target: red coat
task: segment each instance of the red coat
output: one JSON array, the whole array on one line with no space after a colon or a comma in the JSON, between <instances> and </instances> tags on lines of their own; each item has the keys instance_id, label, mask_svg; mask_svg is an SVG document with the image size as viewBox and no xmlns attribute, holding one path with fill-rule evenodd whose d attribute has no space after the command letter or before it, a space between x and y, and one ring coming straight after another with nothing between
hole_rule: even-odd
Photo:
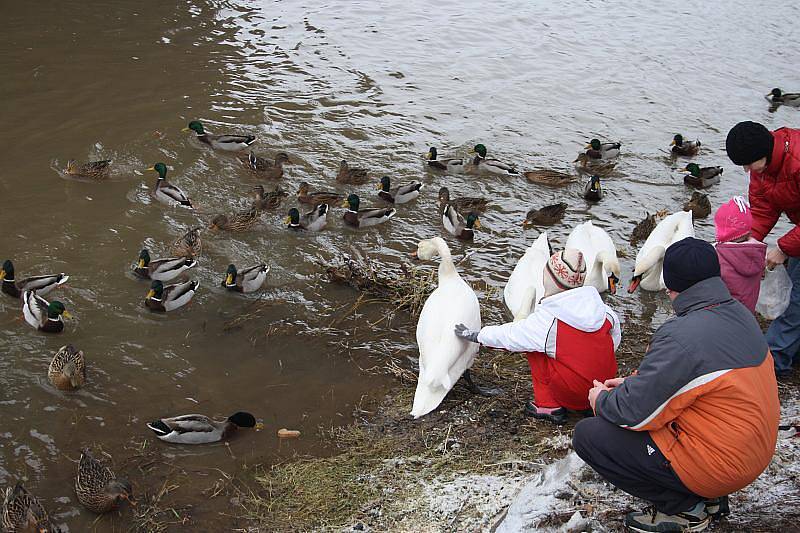
<instances>
[{"instance_id":1,"label":"red coat","mask_svg":"<svg viewBox=\"0 0 800 533\"><path fill-rule=\"evenodd\" d=\"M800 219L800 129L781 128L773 131L774 145L770 163L763 173L750 172L749 198L753 220L752 229L752 237L762 241L767 236L784 212L796 226L778 240L778 245L783 252L791 257L800 257Z\"/></svg>"}]
</instances>

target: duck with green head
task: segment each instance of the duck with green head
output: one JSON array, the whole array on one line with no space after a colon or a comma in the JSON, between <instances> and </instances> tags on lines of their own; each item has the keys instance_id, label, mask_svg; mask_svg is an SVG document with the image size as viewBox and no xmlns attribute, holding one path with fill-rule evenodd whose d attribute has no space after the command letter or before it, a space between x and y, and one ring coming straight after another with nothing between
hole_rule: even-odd
<instances>
[{"instance_id":1,"label":"duck with green head","mask_svg":"<svg viewBox=\"0 0 800 533\"><path fill-rule=\"evenodd\" d=\"M690 163L680 171L689 173L684 175L684 183L689 186L696 188L706 188L719 183L723 172L723 168L719 166L715 167L702 167L695 163Z\"/></svg>"},{"instance_id":2,"label":"duck with green head","mask_svg":"<svg viewBox=\"0 0 800 533\"><path fill-rule=\"evenodd\" d=\"M671 151L673 155L690 157L696 155L699 151L701 144L700 140L691 141L685 140L682 134L675 134L671 143Z\"/></svg>"},{"instance_id":3,"label":"duck with green head","mask_svg":"<svg viewBox=\"0 0 800 533\"><path fill-rule=\"evenodd\" d=\"M487 159L487 147L482 144L478 144L469 152L476 154L471 163L470 171L478 173L487 173L503 175L520 175L514 166L495 159Z\"/></svg>"},{"instance_id":4,"label":"duck with green head","mask_svg":"<svg viewBox=\"0 0 800 533\"><path fill-rule=\"evenodd\" d=\"M199 281L191 280L185 282L164 286L162 282L155 279L152 283L145 300L145 306L152 311L161 312L168 312L179 308L189 303L195 294L199 285Z\"/></svg>"},{"instance_id":5,"label":"duck with green head","mask_svg":"<svg viewBox=\"0 0 800 533\"><path fill-rule=\"evenodd\" d=\"M359 209L360 205L360 198L355 194L350 194L342 206L347 208L343 218L346 224L357 228L374 226L386 222L396 214L395 208L373 208Z\"/></svg>"},{"instance_id":6,"label":"duck with green head","mask_svg":"<svg viewBox=\"0 0 800 533\"><path fill-rule=\"evenodd\" d=\"M465 240L474 240L474 229L480 229L481 226L477 212L471 212L467 215L466 219L457 211L453 205L447 205L444 210L442 216L442 222L445 229L450 233L460 239Z\"/></svg>"},{"instance_id":7,"label":"duck with green head","mask_svg":"<svg viewBox=\"0 0 800 533\"><path fill-rule=\"evenodd\" d=\"M39 296L45 295L53 289L67 282L70 277L63 273L28 277L18 281L15 278L15 270L13 262L7 258L0 269L0 280L2 280L2 285L0 289L4 293L14 298L20 298L25 291L36 291Z\"/></svg>"},{"instance_id":8,"label":"duck with green head","mask_svg":"<svg viewBox=\"0 0 800 533\"><path fill-rule=\"evenodd\" d=\"M167 167L164 163L157 163L145 170L158 172L158 177L154 189L153 196L159 201L172 207L181 207L189 209L194 208L188 196L180 188L166 181Z\"/></svg>"},{"instance_id":9,"label":"duck with green head","mask_svg":"<svg viewBox=\"0 0 800 533\"><path fill-rule=\"evenodd\" d=\"M415 199L418 197L423 186L421 182L415 181L392 188L391 187L391 179L387 176L383 176L377 188L379 198L389 203L396 204L403 204Z\"/></svg>"},{"instance_id":10,"label":"duck with green head","mask_svg":"<svg viewBox=\"0 0 800 533\"><path fill-rule=\"evenodd\" d=\"M270 267L265 264L260 264L238 271L234 264L230 264L227 268L226 273L221 285L229 291L245 293L249 293L254 292L261 288L267 277Z\"/></svg>"},{"instance_id":11,"label":"duck with green head","mask_svg":"<svg viewBox=\"0 0 800 533\"><path fill-rule=\"evenodd\" d=\"M170 281L174 279L184 272L196 266L197 261L191 258L185 257L162 258L151 260L148 248L144 248L140 252L137 262L133 268L133 272L138 276L145 279L164 281Z\"/></svg>"},{"instance_id":12,"label":"duck with green head","mask_svg":"<svg viewBox=\"0 0 800 533\"><path fill-rule=\"evenodd\" d=\"M426 160L429 167L455 173L464 173L466 170L466 164L464 158L452 158L438 159L438 152L436 147L430 147L428 152L426 155Z\"/></svg>"},{"instance_id":13,"label":"duck with green head","mask_svg":"<svg viewBox=\"0 0 800 533\"><path fill-rule=\"evenodd\" d=\"M245 412L237 412L223 420L215 421L204 415L193 414L161 419L147 423L147 427L153 431L160 440L167 442L181 444L204 444L216 442L229 438L241 428L254 428L258 430L263 429L263 424L257 422L252 414Z\"/></svg>"},{"instance_id":14,"label":"duck with green head","mask_svg":"<svg viewBox=\"0 0 800 533\"><path fill-rule=\"evenodd\" d=\"M319 231L323 229L327 223L327 215L329 208L328 204L323 203L317 206L312 210L301 215L300 211L296 208L291 208L288 213L284 221L288 229L296 231L302 230Z\"/></svg>"},{"instance_id":15,"label":"duck with green head","mask_svg":"<svg viewBox=\"0 0 800 533\"><path fill-rule=\"evenodd\" d=\"M27 323L31 326L41 331L49 333L59 333L63 331L64 327L63 318L71 318L71 314L66 309L63 303L59 301L48 302L34 291L25 291L22 296L23 304L23 315Z\"/></svg>"},{"instance_id":16,"label":"duck with green head","mask_svg":"<svg viewBox=\"0 0 800 533\"><path fill-rule=\"evenodd\" d=\"M200 121L195 120L190 122L186 128L182 131L194 131L198 140L210 146L215 149L223 151L241 151L246 149L255 142L256 137L252 135L239 135L235 134L213 135L206 132L203 125Z\"/></svg>"},{"instance_id":17,"label":"duck with green head","mask_svg":"<svg viewBox=\"0 0 800 533\"><path fill-rule=\"evenodd\" d=\"M596 202L601 200L603 196L603 189L601 185L599 176L593 174L585 186L583 194L584 199L589 201Z\"/></svg>"},{"instance_id":18,"label":"duck with green head","mask_svg":"<svg viewBox=\"0 0 800 533\"><path fill-rule=\"evenodd\" d=\"M594 138L585 146L585 152L589 159L594 160L607 160L616 159L620 153L621 143L617 142L601 142L598 138Z\"/></svg>"},{"instance_id":19,"label":"duck with green head","mask_svg":"<svg viewBox=\"0 0 800 533\"><path fill-rule=\"evenodd\" d=\"M800 106L800 93L785 93L779 88L773 88L771 92L765 96L767 100L774 105L786 105L796 107Z\"/></svg>"}]
</instances>

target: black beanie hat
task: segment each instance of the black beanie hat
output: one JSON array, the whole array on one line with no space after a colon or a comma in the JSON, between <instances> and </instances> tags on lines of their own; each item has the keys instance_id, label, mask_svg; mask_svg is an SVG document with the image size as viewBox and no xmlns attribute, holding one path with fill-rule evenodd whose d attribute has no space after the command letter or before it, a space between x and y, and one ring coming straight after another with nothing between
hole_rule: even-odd
<instances>
[{"instance_id":1,"label":"black beanie hat","mask_svg":"<svg viewBox=\"0 0 800 533\"><path fill-rule=\"evenodd\" d=\"M727 153L732 162L737 165L748 165L760 159L771 155L774 141L771 133L764 125L751 121L745 121L737 124L729 131L726 141L726 147Z\"/></svg>"},{"instance_id":2,"label":"black beanie hat","mask_svg":"<svg viewBox=\"0 0 800 533\"><path fill-rule=\"evenodd\" d=\"M699 282L712 277L720 277L720 265L716 251L712 245L705 241L691 237L687 237L669 246L666 251L663 263L663 279L667 288L677 292L682 292Z\"/></svg>"}]
</instances>

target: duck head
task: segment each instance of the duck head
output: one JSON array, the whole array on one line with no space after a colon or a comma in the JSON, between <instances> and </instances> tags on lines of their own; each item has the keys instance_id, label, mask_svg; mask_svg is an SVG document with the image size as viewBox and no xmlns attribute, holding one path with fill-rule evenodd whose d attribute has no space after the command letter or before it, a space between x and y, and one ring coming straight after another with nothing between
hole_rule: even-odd
<instances>
[{"instance_id":1,"label":"duck head","mask_svg":"<svg viewBox=\"0 0 800 533\"><path fill-rule=\"evenodd\" d=\"M588 193L599 194L601 191L601 184L599 176L593 174L590 178Z\"/></svg>"},{"instance_id":2,"label":"duck head","mask_svg":"<svg viewBox=\"0 0 800 533\"><path fill-rule=\"evenodd\" d=\"M218 230L223 229L225 225L227 225L228 221L228 217L223 214L219 214L214 216L209 225L209 229L214 230Z\"/></svg>"},{"instance_id":3,"label":"duck head","mask_svg":"<svg viewBox=\"0 0 800 533\"><path fill-rule=\"evenodd\" d=\"M476 144L472 150L471 149L470 153L476 153L480 158L485 159L487 154L487 148L482 144Z\"/></svg>"},{"instance_id":4,"label":"duck head","mask_svg":"<svg viewBox=\"0 0 800 533\"><path fill-rule=\"evenodd\" d=\"M228 417L228 421L232 423L238 427L247 428L251 428L256 427L257 423L255 418L252 414L245 412L237 412L232 415Z\"/></svg>"},{"instance_id":5,"label":"duck head","mask_svg":"<svg viewBox=\"0 0 800 533\"><path fill-rule=\"evenodd\" d=\"M773 88L769 94L775 98L779 98L778 99L782 97L782 92L780 88Z\"/></svg>"},{"instance_id":6,"label":"duck head","mask_svg":"<svg viewBox=\"0 0 800 533\"><path fill-rule=\"evenodd\" d=\"M197 133L197 135L205 135L203 124L199 121L195 120L189 123L187 127L181 131L193 131Z\"/></svg>"},{"instance_id":7,"label":"duck head","mask_svg":"<svg viewBox=\"0 0 800 533\"><path fill-rule=\"evenodd\" d=\"M226 286L231 286L235 285L238 273L236 268L234 264L229 264L226 271L225 281L224 282Z\"/></svg>"},{"instance_id":8,"label":"duck head","mask_svg":"<svg viewBox=\"0 0 800 533\"><path fill-rule=\"evenodd\" d=\"M671 146L682 146L684 141L684 137L680 134L676 134L673 138L672 143L671 141Z\"/></svg>"},{"instance_id":9,"label":"duck head","mask_svg":"<svg viewBox=\"0 0 800 533\"><path fill-rule=\"evenodd\" d=\"M437 148L433 147L430 147L428 152L426 155L427 160L432 161L433 161L437 160L438 156Z\"/></svg>"},{"instance_id":10,"label":"duck head","mask_svg":"<svg viewBox=\"0 0 800 533\"><path fill-rule=\"evenodd\" d=\"M280 152L276 154L275 161L276 166L282 165L283 164L287 164L291 165L291 162L288 155L284 152Z\"/></svg>"},{"instance_id":11,"label":"duck head","mask_svg":"<svg viewBox=\"0 0 800 533\"><path fill-rule=\"evenodd\" d=\"M303 197L307 195L308 195L309 189L310 188L308 183L306 182L301 182L299 185L297 195L299 197Z\"/></svg>"},{"instance_id":12,"label":"duck head","mask_svg":"<svg viewBox=\"0 0 800 533\"><path fill-rule=\"evenodd\" d=\"M291 208L288 212L287 216L284 221L284 223L292 227L299 226L299 222L300 214L298 208ZM326 205L325 203L321 205Z\"/></svg>"},{"instance_id":13,"label":"duck head","mask_svg":"<svg viewBox=\"0 0 800 533\"><path fill-rule=\"evenodd\" d=\"M477 214L473 212L470 212L466 219L466 229L480 229L481 225Z\"/></svg>"},{"instance_id":14,"label":"duck head","mask_svg":"<svg viewBox=\"0 0 800 533\"><path fill-rule=\"evenodd\" d=\"M350 193L342 206L347 208L351 211L357 212L359 210L360 202L359 198L355 193Z\"/></svg>"},{"instance_id":15,"label":"duck head","mask_svg":"<svg viewBox=\"0 0 800 533\"><path fill-rule=\"evenodd\" d=\"M592 138L594 139L591 139L590 143L586 145L586 149L600 150L601 148L601 143L599 139L596 138Z\"/></svg>"},{"instance_id":16,"label":"duck head","mask_svg":"<svg viewBox=\"0 0 800 533\"><path fill-rule=\"evenodd\" d=\"M107 498L113 500L117 506L122 503L122 501L126 500L133 506L137 505L133 497L132 485L126 478L117 478L108 482L104 489L104 492Z\"/></svg>"},{"instance_id":17,"label":"duck head","mask_svg":"<svg viewBox=\"0 0 800 533\"><path fill-rule=\"evenodd\" d=\"M390 188L391 181L389 177L387 176L383 176L380 181L380 183L376 189L381 190L385 192L389 192Z\"/></svg>"},{"instance_id":18,"label":"duck head","mask_svg":"<svg viewBox=\"0 0 800 533\"><path fill-rule=\"evenodd\" d=\"M163 284L160 280L155 280L151 283L151 287L146 297L148 299L161 300L163 296Z\"/></svg>"},{"instance_id":19,"label":"duck head","mask_svg":"<svg viewBox=\"0 0 800 533\"><path fill-rule=\"evenodd\" d=\"M3 280L11 282L15 281L15 275L14 266L11 260L6 259L3 264L2 269L0 269L0 280Z\"/></svg>"},{"instance_id":20,"label":"duck head","mask_svg":"<svg viewBox=\"0 0 800 533\"><path fill-rule=\"evenodd\" d=\"M167 170L167 166L163 163L159 162L145 170L158 172L159 178L157 179L162 180L166 178Z\"/></svg>"},{"instance_id":21,"label":"duck head","mask_svg":"<svg viewBox=\"0 0 800 533\"><path fill-rule=\"evenodd\" d=\"M690 172L693 177L700 177L701 171L701 169L699 165L695 163L691 163L687 165L686 166L682 171L686 172Z\"/></svg>"},{"instance_id":22,"label":"duck head","mask_svg":"<svg viewBox=\"0 0 800 533\"><path fill-rule=\"evenodd\" d=\"M49 303L47 310L48 318L53 319L57 319L62 316L65 318L71 318L71 314L67 311L63 303L59 301L53 301Z\"/></svg>"},{"instance_id":23,"label":"duck head","mask_svg":"<svg viewBox=\"0 0 800 533\"><path fill-rule=\"evenodd\" d=\"M139 258L137 264L137 268L144 268L148 266L151 260L148 249L145 248L140 251Z\"/></svg>"},{"instance_id":24,"label":"duck head","mask_svg":"<svg viewBox=\"0 0 800 533\"><path fill-rule=\"evenodd\" d=\"M450 196L449 189L446 187L441 187L438 193L438 199L441 205L442 204L446 204L450 202Z\"/></svg>"}]
</instances>

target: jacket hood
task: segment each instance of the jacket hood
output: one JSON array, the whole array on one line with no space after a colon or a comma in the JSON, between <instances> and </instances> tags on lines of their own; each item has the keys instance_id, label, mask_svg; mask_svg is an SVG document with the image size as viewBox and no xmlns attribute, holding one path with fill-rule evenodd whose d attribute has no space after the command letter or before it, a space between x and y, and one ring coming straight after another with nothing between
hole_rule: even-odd
<instances>
[{"instance_id":1,"label":"jacket hood","mask_svg":"<svg viewBox=\"0 0 800 533\"><path fill-rule=\"evenodd\" d=\"M732 243L720 243L715 246L721 263L724 262L729 267L735 270L739 275L749 277L762 273L765 267L766 244L756 241L754 242Z\"/></svg>"},{"instance_id":2,"label":"jacket hood","mask_svg":"<svg viewBox=\"0 0 800 533\"><path fill-rule=\"evenodd\" d=\"M568 290L552 296L542 299L539 305L561 321L576 329L587 332L594 332L601 328L605 322L607 309L596 288L591 285Z\"/></svg>"}]
</instances>

